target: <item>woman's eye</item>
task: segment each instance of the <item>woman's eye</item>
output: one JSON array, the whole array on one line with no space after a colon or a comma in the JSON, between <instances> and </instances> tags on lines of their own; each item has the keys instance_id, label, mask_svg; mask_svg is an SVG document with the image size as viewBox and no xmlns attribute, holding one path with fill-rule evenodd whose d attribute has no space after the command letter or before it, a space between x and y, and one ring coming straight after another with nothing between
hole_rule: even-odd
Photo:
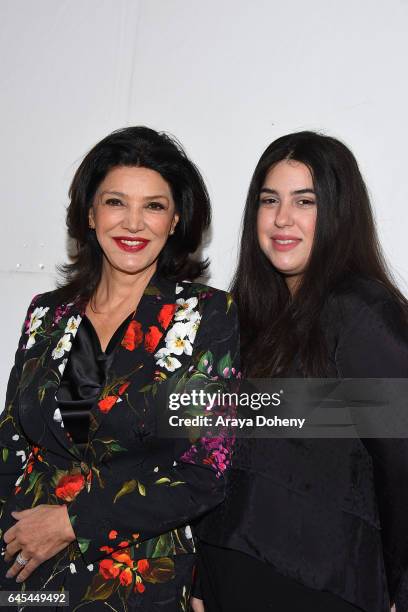
<instances>
[{"instance_id":1,"label":"woman's eye","mask_svg":"<svg viewBox=\"0 0 408 612\"><path fill-rule=\"evenodd\" d=\"M274 198L261 198L260 200L260 204L263 205L272 205L272 206L277 204L277 200Z\"/></svg>"},{"instance_id":2,"label":"woman's eye","mask_svg":"<svg viewBox=\"0 0 408 612\"><path fill-rule=\"evenodd\" d=\"M162 203L158 202L149 202L148 204L148 208L152 210L164 210L165 208L165 207Z\"/></svg>"},{"instance_id":3,"label":"woman's eye","mask_svg":"<svg viewBox=\"0 0 408 612\"><path fill-rule=\"evenodd\" d=\"M122 201L116 198L110 198L106 200L105 203L111 206L120 206L122 205Z\"/></svg>"},{"instance_id":4,"label":"woman's eye","mask_svg":"<svg viewBox=\"0 0 408 612\"><path fill-rule=\"evenodd\" d=\"M304 208L312 206L316 203L315 202L314 200L302 199L297 202L298 206Z\"/></svg>"}]
</instances>

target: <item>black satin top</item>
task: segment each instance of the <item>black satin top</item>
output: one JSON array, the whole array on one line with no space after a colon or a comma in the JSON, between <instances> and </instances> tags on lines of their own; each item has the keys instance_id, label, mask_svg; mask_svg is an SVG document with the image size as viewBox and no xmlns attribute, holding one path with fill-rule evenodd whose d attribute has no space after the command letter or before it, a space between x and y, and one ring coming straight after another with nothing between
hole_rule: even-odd
<instances>
[{"instance_id":1,"label":"black satin top","mask_svg":"<svg viewBox=\"0 0 408 612\"><path fill-rule=\"evenodd\" d=\"M88 439L90 412L93 405L97 400L104 385L115 354L115 349L121 340L133 314L130 314L121 324L113 334L104 353L102 350L99 338L90 320L84 315L76 335L57 395L58 404L64 424L65 429L69 432L75 444L80 447L86 446Z\"/></svg>"},{"instance_id":2,"label":"black satin top","mask_svg":"<svg viewBox=\"0 0 408 612\"><path fill-rule=\"evenodd\" d=\"M207 515L197 526L196 531L204 542L239 551L269 564L278 572L301 583L309 588L332 593L366 612L390 612L390 600L396 603L397 612L407 612L408 605L408 440L403 438L329 439L237 439L233 466L230 472L225 502ZM380 283L357 278L349 287L331 297L322 316L322 326L327 344L331 377L346 378L408 378L408 330L406 320L397 302ZM299 376L294 357L293 377Z\"/></svg>"}]
</instances>

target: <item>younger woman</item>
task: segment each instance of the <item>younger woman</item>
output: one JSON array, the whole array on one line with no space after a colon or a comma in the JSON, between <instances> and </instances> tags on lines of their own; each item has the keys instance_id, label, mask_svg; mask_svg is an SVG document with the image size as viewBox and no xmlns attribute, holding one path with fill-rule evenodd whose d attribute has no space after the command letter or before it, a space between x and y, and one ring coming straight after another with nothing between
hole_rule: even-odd
<instances>
[{"instance_id":1,"label":"younger woman","mask_svg":"<svg viewBox=\"0 0 408 612\"><path fill-rule=\"evenodd\" d=\"M239 263L232 290L239 307L243 369L247 377L287 377L408 378L408 358L407 301L393 282L382 258L366 188L356 161L349 149L336 139L311 132L300 132L279 138L266 149L255 170L247 197ZM218 611L335 612L389 612L392 602L400 612L408 609L408 439L281 439L239 441L225 502L207 516L198 529L201 539L201 579L206 612Z\"/></svg>"}]
</instances>

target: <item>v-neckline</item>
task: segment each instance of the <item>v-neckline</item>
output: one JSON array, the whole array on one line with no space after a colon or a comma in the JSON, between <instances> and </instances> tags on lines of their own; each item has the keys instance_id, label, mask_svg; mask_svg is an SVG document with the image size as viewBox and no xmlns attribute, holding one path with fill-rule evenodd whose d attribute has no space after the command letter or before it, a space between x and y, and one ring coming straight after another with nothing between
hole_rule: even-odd
<instances>
[{"instance_id":1,"label":"v-neckline","mask_svg":"<svg viewBox=\"0 0 408 612\"><path fill-rule=\"evenodd\" d=\"M129 324L135 313L133 311L124 319L114 332L108 342L104 351L102 349L101 343L97 332L92 322L85 312L83 319L87 323L95 342L98 349L98 356L106 356L110 355L116 346L122 338L124 334L124 329L126 324Z\"/></svg>"}]
</instances>

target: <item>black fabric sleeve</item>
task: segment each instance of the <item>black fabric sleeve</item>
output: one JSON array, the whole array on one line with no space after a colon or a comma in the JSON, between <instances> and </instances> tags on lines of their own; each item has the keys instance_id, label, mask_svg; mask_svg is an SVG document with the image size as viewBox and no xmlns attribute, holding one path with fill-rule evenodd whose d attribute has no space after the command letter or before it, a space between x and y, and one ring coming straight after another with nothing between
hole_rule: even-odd
<instances>
[{"instance_id":1,"label":"black fabric sleeve","mask_svg":"<svg viewBox=\"0 0 408 612\"><path fill-rule=\"evenodd\" d=\"M19 399L19 386L23 367L25 344L28 339L26 325L30 320L35 304L40 296L36 296L32 301L28 309L22 328L14 363L9 377L6 394L5 408L0 415L0 507L2 507L5 501L11 494L17 479L22 473L29 450L29 445L19 425L18 413Z\"/></svg>"},{"instance_id":2,"label":"black fabric sleeve","mask_svg":"<svg viewBox=\"0 0 408 612\"><path fill-rule=\"evenodd\" d=\"M408 439L368 439L361 439L372 458L375 485L382 531L382 537L387 576L391 601L396 604L397 612L407 612L408 605ZM336 353L336 364L341 378L408 378L408 335L407 324L400 307L395 301L388 299L372 305L364 306L354 313L353 322L341 335Z\"/></svg>"}]
</instances>

